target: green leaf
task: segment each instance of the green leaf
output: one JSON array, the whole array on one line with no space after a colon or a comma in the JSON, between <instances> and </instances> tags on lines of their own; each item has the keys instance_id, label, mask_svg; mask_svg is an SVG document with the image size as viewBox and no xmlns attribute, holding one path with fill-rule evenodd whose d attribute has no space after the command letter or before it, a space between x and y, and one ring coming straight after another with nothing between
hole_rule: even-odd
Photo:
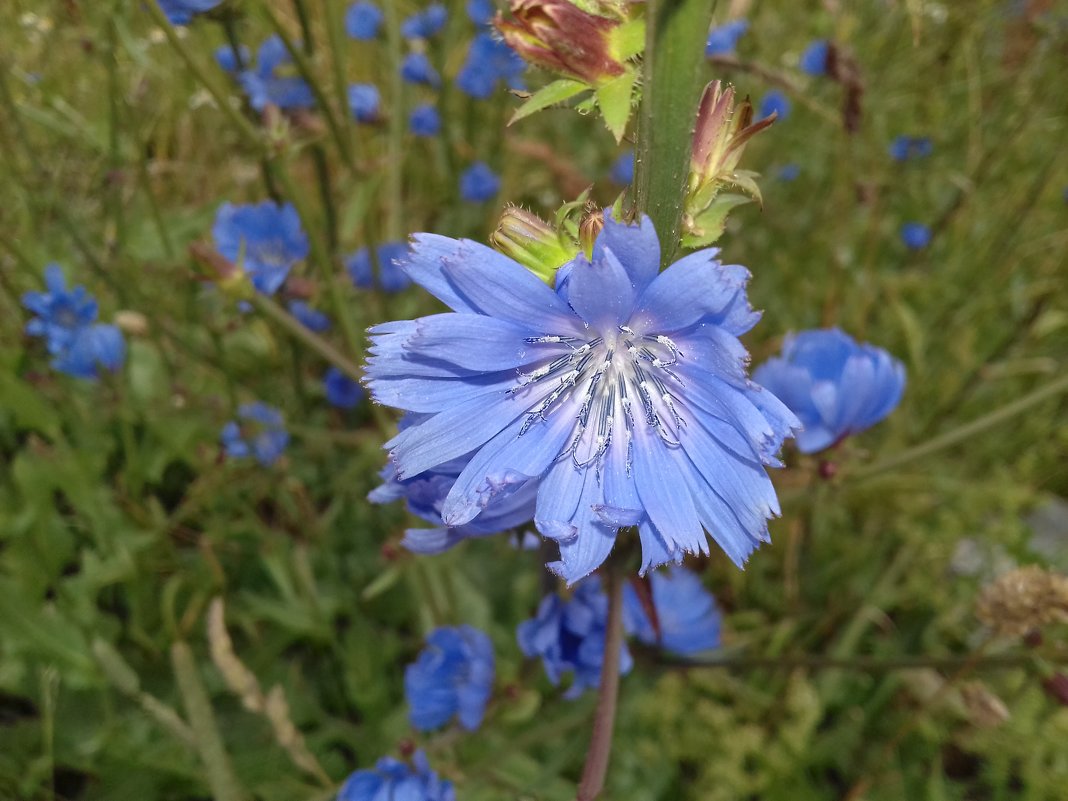
<instances>
[{"instance_id":1,"label":"green leaf","mask_svg":"<svg viewBox=\"0 0 1068 801\"><path fill-rule=\"evenodd\" d=\"M560 79L547 85L533 94L516 111L508 124L511 125L522 119L548 107L567 100L591 88L586 83L570 79Z\"/></svg>"},{"instance_id":2,"label":"green leaf","mask_svg":"<svg viewBox=\"0 0 1068 801\"><path fill-rule=\"evenodd\" d=\"M733 194L724 194L718 196L707 209L696 217L690 227L691 231L683 237L682 243L685 248L695 248L707 246L716 241L723 233L728 215L736 207L753 201L748 196Z\"/></svg>"},{"instance_id":3,"label":"green leaf","mask_svg":"<svg viewBox=\"0 0 1068 801\"><path fill-rule=\"evenodd\" d=\"M646 26L644 17L639 17L627 21L615 28L612 34L613 55L620 61L625 61L638 55L642 52L645 46L646 32Z\"/></svg>"},{"instance_id":4,"label":"green leaf","mask_svg":"<svg viewBox=\"0 0 1068 801\"><path fill-rule=\"evenodd\" d=\"M617 144L621 141L626 129L630 114L631 106L631 98L637 77L637 71L633 69L628 69L621 75L598 88L596 92L597 101L599 105L607 127L616 139Z\"/></svg>"}]
</instances>

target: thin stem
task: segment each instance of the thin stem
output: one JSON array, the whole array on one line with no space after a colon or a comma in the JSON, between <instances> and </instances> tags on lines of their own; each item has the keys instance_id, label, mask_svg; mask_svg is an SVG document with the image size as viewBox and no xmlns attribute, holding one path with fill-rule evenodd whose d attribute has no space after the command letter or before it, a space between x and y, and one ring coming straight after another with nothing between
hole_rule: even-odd
<instances>
[{"instance_id":1,"label":"thin stem","mask_svg":"<svg viewBox=\"0 0 1068 801\"><path fill-rule=\"evenodd\" d=\"M358 381L362 379L362 371L360 367L339 351L329 342L308 329L269 297L257 293L251 298L251 302L259 311L286 330L293 337L347 374L352 379Z\"/></svg>"},{"instance_id":2,"label":"thin stem","mask_svg":"<svg viewBox=\"0 0 1068 801\"><path fill-rule=\"evenodd\" d=\"M1068 392L1068 375L1064 375L1017 400L918 446L910 448L844 476L845 480L859 480L866 479L953 446L987 429L995 426L1020 414L1047 399Z\"/></svg>"},{"instance_id":3,"label":"thin stem","mask_svg":"<svg viewBox=\"0 0 1068 801\"><path fill-rule=\"evenodd\" d=\"M387 3L386 8L386 24L389 55L389 68L391 72L391 109L388 134L388 149L386 177L387 185L385 241L395 241L403 237L403 173L404 151L403 145L404 129L404 82L401 74L402 44L399 11L396 3Z\"/></svg>"},{"instance_id":4,"label":"thin stem","mask_svg":"<svg viewBox=\"0 0 1068 801\"><path fill-rule=\"evenodd\" d=\"M620 679L620 656L623 638L622 609L623 581L619 571L613 564L605 572L606 593L609 599L609 607L603 660L591 741L579 787L576 801L592 801L598 797L603 788L610 758Z\"/></svg>"},{"instance_id":5,"label":"thin stem","mask_svg":"<svg viewBox=\"0 0 1068 801\"><path fill-rule=\"evenodd\" d=\"M1068 651L1054 651L1046 653L1033 651L1025 653L991 655L976 660L973 653L959 656L930 656L920 655L891 658L865 657L839 658L831 656L809 655L774 657L731 657L715 660L678 659L662 655L657 656L657 663L673 668L684 670L718 669L823 670L847 670L876 673L887 671L926 668L941 670L955 669L968 664L976 668L1007 669L1029 666L1041 658L1055 664L1068 662Z\"/></svg>"}]
</instances>

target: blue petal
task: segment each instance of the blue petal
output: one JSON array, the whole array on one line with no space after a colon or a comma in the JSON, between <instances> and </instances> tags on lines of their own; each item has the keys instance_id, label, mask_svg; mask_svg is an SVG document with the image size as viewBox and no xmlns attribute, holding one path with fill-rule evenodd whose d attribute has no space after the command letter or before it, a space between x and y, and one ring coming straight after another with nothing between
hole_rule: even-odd
<instances>
[{"instance_id":1,"label":"blue petal","mask_svg":"<svg viewBox=\"0 0 1068 801\"><path fill-rule=\"evenodd\" d=\"M464 368L481 372L486 372L510 369L544 358L544 354L523 340L532 334L529 328L492 317L468 314L450 313L416 319L414 330L403 347L415 355L450 362Z\"/></svg>"},{"instance_id":2,"label":"blue petal","mask_svg":"<svg viewBox=\"0 0 1068 801\"><path fill-rule=\"evenodd\" d=\"M707 318L725 314L730 310L737 295L744 292L749 275L745 268L735 265L723 265L715 258L719 250L712 248L695 252L681 259L659 275L638 300L633 326L660 333L669 333L686 328Z\"/></svg>"},{"instance_id":3,"label":"blue petal","mask_svg":"<svg viewBox=\"0 0 1068 801\"><path fill-rule=\"evenodd\" d=\"M701 550L705 539L692 499L686 490L678 465L681 455L681 449L669 450L648 427L639 426L635 428L634 467L634 476L638 494L649 517L664 537L670 548L680 548L688 552L695 553Z\"/></svg>"},{"instance_id":4,"label":"blue petal","mask_svg":"<svg viewBox=\"0 0 1068 801\"><path fill-rule=\"evenodd\" d=\"M568 285L568 301L573 309L593 328L618 327L628 320L633 309L636 293L630 277L612 251L604 250L590 262L581 253L574 259Z\"/></svg>"},{"instance_id":5,"label":"blue petal","mask_svg":"<svg viewBox=\"0 0 1068 801\"><path fill-rule=\"evenodd\" d=\"M639 296L659 274L661 252L657 235L651 219L643 214L638 224L627 224L614 220L609 209L604 211L604 228L597 238L594 250L595 260L600 249L607 248L616 256L630 277L631 281Z\"/></svg>"}]
</instances>

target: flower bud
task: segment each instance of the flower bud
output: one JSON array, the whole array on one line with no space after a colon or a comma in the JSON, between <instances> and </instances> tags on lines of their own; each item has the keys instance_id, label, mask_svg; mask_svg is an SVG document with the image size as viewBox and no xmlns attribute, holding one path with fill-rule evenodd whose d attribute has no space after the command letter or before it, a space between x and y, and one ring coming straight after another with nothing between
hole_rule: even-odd
<instances>
[{"instance_id":1,"label":"flower bud","mask_svg":"<svg viewBox=\"0 0 1068 801\"><path fill-rule=\"evenodd\" d=\"M511 0L512 20L505 20L499 14L494 23L507 43L528 62L596 86L624 73L625 67L613 53L613 33L621 23L621 19L588 12L568 0ZM598 9L615 10L618 4L601 0L595 3Z\"/></svg>"},{"instance_id":2,"label":"flower bud","mask_svg":"<svg viewBox=\"0 0 1068 801\"><path fill-rule=\"evenodd\" d=\"M594 209L587 211L580 224L579 229L579 238L582 249L588 259L592 259L593 249L597 237L604 228L604 218L603 213L598 210Z\"/></svg>"},{"instance_id":3,"label":"flower bud","mask_svg":"<svg viewBox=\"0 0 1068 801\"><path fill-rule=\"evenodd\" d=\"M515 206L509 206L504 211L497 228L490 237L490 242L498 251L520 263L543 280L551 283L556 270L575 257L578 249L573 243L567 242L554 228L537 216Z\"/></svg>"}]
</instances>

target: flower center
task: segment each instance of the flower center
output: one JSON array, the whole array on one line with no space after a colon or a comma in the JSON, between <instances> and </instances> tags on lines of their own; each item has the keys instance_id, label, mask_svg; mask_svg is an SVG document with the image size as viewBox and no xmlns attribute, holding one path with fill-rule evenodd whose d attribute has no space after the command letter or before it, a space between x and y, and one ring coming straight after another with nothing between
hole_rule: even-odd
<instances>
[{"instance_id":1,"label":"flower center","mask_svg":"<svg viewBox=\"0 0 1068 801\"><path fill-rule=\"evenodd\" d=\"M597 462L607 453L621 422L627 446L626 466L629 473L635 420L639 417L671 448L679 445L678 435L685 422L679 415L669 384L682 385L682 380L672 368L685 356L668 336L637 333L627 325L585 341L579 337L552 335L526 338L525 343L561 352L529 372L519 372L517 385L509 391L513 395L539 387L553 387L546 393L538 393L539 400L528 409L518 436L523 436L537 421L546 422L550 413L575 414L574 435L561 455L569 455L576 467L583 468ZM641 411L636 413L635 404L640 405Z\"/></svg>"}]
</instances>

